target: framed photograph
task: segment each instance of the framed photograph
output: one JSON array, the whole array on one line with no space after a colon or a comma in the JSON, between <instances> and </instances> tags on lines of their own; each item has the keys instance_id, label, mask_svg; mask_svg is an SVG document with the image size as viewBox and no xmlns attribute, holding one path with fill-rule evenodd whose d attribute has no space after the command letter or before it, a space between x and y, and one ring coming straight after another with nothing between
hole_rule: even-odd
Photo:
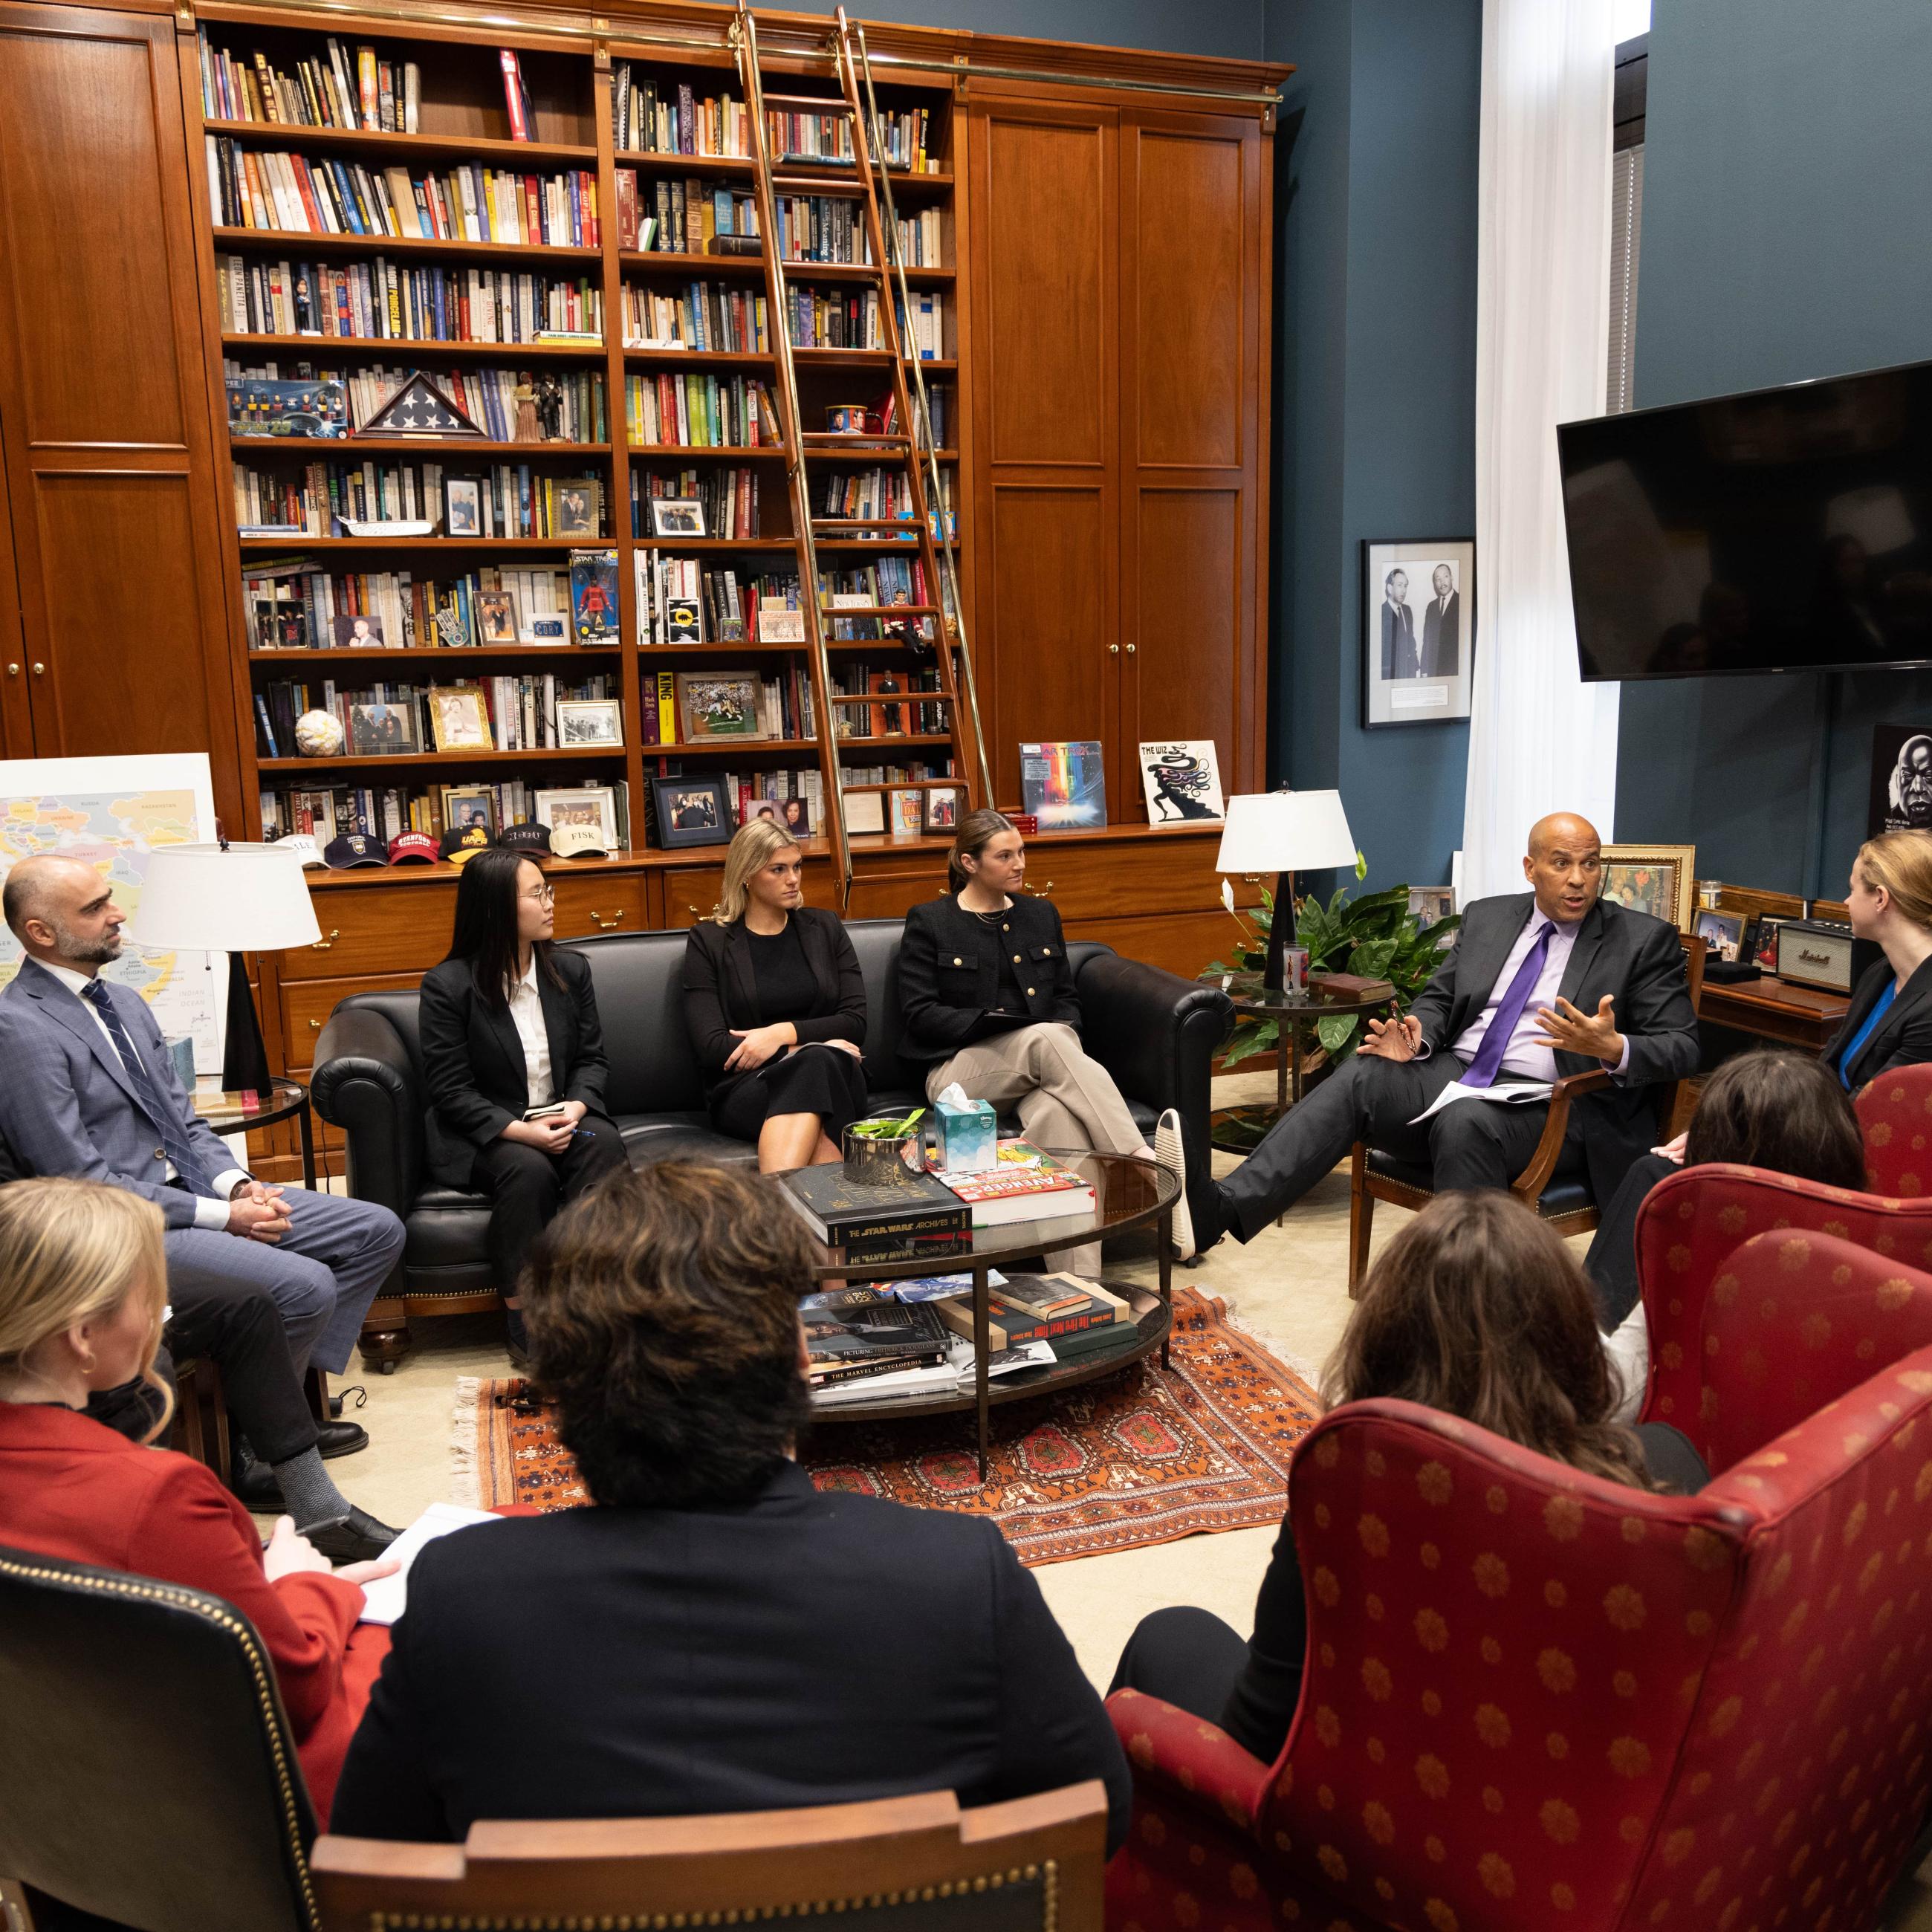
<instances>
[{"instance_id":1,"label":"framed photograph","mask_svg":"<svg viewBox=\"0 0 1932 1932\"><path fill-rule=\"evenodd\" d=\"M332 620L335 646L338 648L369 648L382 646L386 641L382 618L374 615L338 615Z\"/></svg>"},{"instance_id":2,"label":"framed photograph","mask_svg":"<svg viewBox=\"0 0 1932 1932\"><path fill-rule=\"evenodd\" d=\"M441 789L446 830L467 831L481 827L488 838L494 839L497 829L494 790L487 787L446 787Z\"/></svg>"},{"instance_id":3,"label":"framed photograph","mask_svg":"<svg viewBox=\"0 0 1932 1932\"><path fill-rule=\"evenodd\" d=\"M270 598L254 599L253 605L255 646L262 650L296 650L308 648L310 637L308 613L300 604Z\"/></svg>"},{"instance_id":4,"label":"framed photograph","mask_svg":"<svg viewBox=\"0 0 1932 1932\"><path fill-rule=\"evenodd\" d=\"M1632 844L1604 844L1600 897L1630 909L1648 913L1683 932L1690 932L1694 900L1695 848L1692 845Z\"/></svg>"},{"instance_id":5,"label":"framed photograph","mask_svg":"<svg viewBox=\"0 0 1932 1932\"><path fill-rule=\"evenodd\" d=\"M1774 974L1777 969L1778 932L1785 920L1780 916L1762 914L1754 923L1748 938L1750 949L1750 957L1764 970Z\"/></svg>"},{"instance_id":6,"label":"framed photograph","mask_svg":"<svg viewBox=\"0 0 1932 1932\"><path fill-rule=\"evenodd\" d=\"M694 743L720 739L746 740L764 737L759 718L760 681L754 671L678 672L675 677L682 741Z\"/></svg>"},{"instance_id":7,"label":"framed photograph","mask_svg":"<svg viewBox=\"0 0 1932 1932\"><path fill-rule=\"evenodd\" d=\"M478 591L476 601L479 641L484 644L514 644L520 641L514 594L508 591Z\"/></svg>"},{"instance_id":8,"label":"framed photograph","mask_svg":"<svg viewBox=\"0 0 1932 1932\"><path fill-rule=\"evenodd\" d=\"M608 785L536 790L532 795L532 813L536 820L555 831L567 826L584 826L594 829L605 852L622 850L619 837L614 788Z\"/></svg>"},{"instance_id":9,"label":"framed photograph","mask_svg":"<svg viewBox=\"0 0 1932 1932\"><path fill-rule=\"evenodd\" d=\"M1421 928L1426 930L1455 914L1455 893L1453 887L1412 887L1408 889L1408 913L1417 917Z\"/></svg>"},{"instance_id":10,"label":"framed photograph","mask_svg":"<svg viewBox=\"0 0 1932 1932\"><path fill-rule=\"evenodd\" d=\"M886 794L890 834L896 838L917 837L923 826L923 794L921 787L894 787Z\"/></svg>"},{"instance_id":11,"label":"framed photograph","mask_svg":"<svg viewBox=\"0 0 1932 1932\"><path fill-rule=\"evenodd\" d=\"M1138 746L1139 759L1149 824L1220 821L1225 818L1225 806L1214 740L1142 742Z\"/></svg>"},{"instance_id":12,"label":"framed photograph","mask_svg":"<svg viewBox=\"0 0 1932 1932\"><path fill-rule=\"evenodd\" d=\"M1702 909L1695 912L1694 934L1706 939L1711 954L1727 963L1736 962L1740 958L1740 948L1746 921L1744 915Z\"/></svg>"},{"instance_id":13,"label":"framed photograph","mask_svg":"<svg viewBox=\"0 0 1932 1932\"><path fill-rule=\"evenodd\" d=\"M379 703L354 703L349 706L350 748L356 754L379 755L418 752L422 750L414 704Z\"/></svg>"},{"instance_id":14,"label":"framed photograph","mask_svg":"<svg viewBox=\"0 0 1932 1932\"><path fill-rule=\"evenodd\" d=\"M1364 540L1361 603L1362 724L1366 728L1466 720L1470 716L1474 617L1474 540L1407 541Z\"/></svg>"},{"instance_id":15,"label":"framed photograph","mask_svg":"<svg viewBox=\"0 0 1932 1932\"><path fill-rule=\"evenodd\" d=\"M886 830L884 794L879 790L846 790L841 793L846 828L848 835L882 834Z\"/></svg>"},{"instance_id":16,"label":"framed photograph","mask_svg":"<svg viewBox=\"0 0 1932 1932\"><path fill-rule=\"evenodd\" d=\"M682 498L653 498L650 500L652 534L662 538L704 538L707 536L704 504L700 500Z\"/></svg>"},{"instance_id":17,"label":"framed photograph","mask_svg":"<svg viewBox=\"0 0 1932 1932\"><path fill-rule=\"evenodd\" d=\"M746 801L743 806L741 823L748 824L762 819L776 824L782 823L782 801L764 797L754 797Z\"/></svg>"},{"instance_id":18,"label":"framed photograph","mask_svg":"<svg viewBox=\"0 0 1932 1932\"><path fill-rule=\"evenodd\" d=\"M562 478L556 485L555 525L553 534L560 537L595 537L600 534L602 488L595 478Z\"/></svg>"},{"instance_id":19,"label":"framed photograph","mask_svg":"<svg viewBox=\"0 0 1932 1932\"><path fill-rule=\"evenodd\" d=\"M1874 727L1867 835L1870 838L1893 830L1932 829L1932 731L1910 726L1882 724Z\"/></svg>"},{"instance_id":20,"label":"framed photograph","mask_svg":"<svg viewBox=\"0 0 1932 1932\"><path fill-rule=\"evenodd\" d=\"M926 832L949 834L956 831L965 811L966 793L964 785L944 784L927 787L923 791L923 829Z\"/></svg>"},{"instance_id":21,"label":"framed photograph","mask_svg":"<svg viewBox=\"0 0 1932 1932\"><path fill-rule=\"evenodd\" d=\"M621 747L622 742L620 701L616 699L559 700L556 706L559 746L562 748Z\"/></svg>"},{"instance_id":22,"label":"framed photograph","mask_svg":"<svg viewBox=\"0 0 1932 1932\"><path fill-rule=\"evenodd\" d=\"M806 640L806 616L804 610L760 602L756 614L759 641L767 643L805 643Z\"/></svg>"},{"instance_id":23,"label":"framed photograph","mask_svg":"<svg viewBox=\"0 0 1932 1932\"><path fill-rule=\"evenodd\" d=\"M802 797L794 797L781 801L781 821L786 830L795 837L802 839L812 835L813 826L809 800Z\"/></svg>"},{"instance_id":24,"label":"framed photograph","mask_svg":"<svg viewBox=\"0 0 1932 1932\"><path fill-rule=\"evenodd\" d=\"M445 482L445 534L450 538L483 536L480 478L448 478Z\"/></svg>"},{"instance_id":25,"label":"framed photograph","mask_svg":"<svg viewBox=\"0 0 1932 1932\"><path fill-rule=\"evenodd\" d=\"M431 686L428 693L436 749L439 753L461 751L489 751L494 748L483 692L479 687L460 686L452 687Z\"/></svg>"},{"instance_id":26,"label":"framed photograph","mask_svg":"<svg viewBox=\"0 0 1932 1932\"><path fill-rule=\"evenodd\" d=\"M729 842L734 832L732 809L723 779L716 776L650 779L661 844L666 850Z\"/></svg>"}]
</instances>

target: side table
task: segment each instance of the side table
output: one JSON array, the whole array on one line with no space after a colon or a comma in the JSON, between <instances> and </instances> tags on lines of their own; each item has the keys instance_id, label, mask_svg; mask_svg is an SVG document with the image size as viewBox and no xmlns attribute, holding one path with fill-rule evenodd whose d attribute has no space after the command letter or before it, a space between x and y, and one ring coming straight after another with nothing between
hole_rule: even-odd
<instances>
[{"instance_id":1,"label":"side table","mask_svg":"<svg viewBox=\"0 0 1932 1932\"><path fill-rule=\"evenodd\" d=\"M219 1136L253 1131L292 1118L298 1120L304 1187L314 1192L316 1185L310 1094L306 1084L280 1077L274 1077L268 1090L260 1093L224 1090L199 1081L189 1096L196 1116Z\"/></svg>"}]
</instances>

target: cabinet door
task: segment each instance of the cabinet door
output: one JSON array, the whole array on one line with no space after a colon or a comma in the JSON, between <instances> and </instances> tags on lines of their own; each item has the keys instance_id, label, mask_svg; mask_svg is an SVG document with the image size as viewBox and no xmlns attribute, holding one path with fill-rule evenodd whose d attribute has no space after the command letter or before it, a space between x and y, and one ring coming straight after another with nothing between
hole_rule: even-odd
<instances>
[{"instance_id":1,"label":"cabinet door","mask_svg":"<svg viewBox=\"0 0 1932 1932\"><path fill-rule=\"evenodd\" d=\"M1109 766L1123 772L1116 818L1137 822L1147 816L1136 766L1138 742L1152 739L1214 739L1226 790L1256 790L1264 781L1264 619L1259 609L1265 402L1262 368L1267 226L1261 130L1252 118L1124 110L1120 129L1120 576L1122 668L1118 756L1109 746Z\"/></svg>"},{"instance_id":2,"label":"cabinet door","mask_svg":"<svg viewBox=\"0 0 1932 1932\"><path fill-rule=\"evenodd\" d=\"M170 16L0 4L0 412L35 750L39 755L204 751L212 754L218 812L242 825L229 634L216 512L218 487L213 463L208 362L200 332L190 183L184 130L175 27Z\"/></svg>"},{"instance_id":3,"label":"cabinet door","mask_svg":"<svg viewBox=\"0 0 1932 1932\"><path fill-rule=\"evenodd\" d=\"M998 802L1016 806L1020 797L1017 745L1024 739L1112 739L1118 706L1119 628L1113 542L1118 522L1117 110L988 94L977 98L969 116L974 333L973 428L977 456L973 526L982 704ZM1109 745L1110 782L1120 769Z\"/></svg>"},{"instance_id":4,"label":"cabinet door","mask_svg":"<svg viewBox=\"0 0 1932 1932\"><path fill-rule=\"evenodd\" d=\"M4 464L0 464L0 759L24 759L33 756L33 736L29 686L29 660L26 647L19 603L17 572Z\"/></svg>"}]
</instances>

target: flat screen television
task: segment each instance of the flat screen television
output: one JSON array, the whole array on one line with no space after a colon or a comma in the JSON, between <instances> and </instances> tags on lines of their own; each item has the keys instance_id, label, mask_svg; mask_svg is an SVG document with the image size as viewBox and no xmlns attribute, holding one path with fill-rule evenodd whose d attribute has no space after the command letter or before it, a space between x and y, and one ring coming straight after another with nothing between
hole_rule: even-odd
<instances>
[{"instance_id":1,"label":"flat screen television","mask_svg":"<svg viewBox=\"0 0 1932 1932\"><path fill-rule=\"evenodd\" d=\"M1599 681L1768 672L1918 667L1932 663L1932 362L1561 424L1557 434L1581 675Z\"/></svg>"}]
</instances>

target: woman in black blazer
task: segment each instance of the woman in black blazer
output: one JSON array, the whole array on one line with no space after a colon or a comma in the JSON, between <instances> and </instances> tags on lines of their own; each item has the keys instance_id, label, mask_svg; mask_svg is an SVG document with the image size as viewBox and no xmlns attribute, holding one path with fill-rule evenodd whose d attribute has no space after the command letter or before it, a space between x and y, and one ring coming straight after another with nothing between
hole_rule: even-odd
<instances>
[{"instance_id":1,"label":"woman in black blazer","mask_svg":"<svg viewBox=\"0 0 1932 1932\"><path fill-rule=\"evenodd\" d=\"M901 1055L926 1066L926 1091L932 1100L951 1084L1000 1110L1016 1109L1028 1138L1044 1148L1098 1150L1158 1160L1181 1184L1173 1212L1173 1240L1183 1257L1194 1252L1178 1115L1172 1108L1162 1116L1151 1150L1109 1073L1084 1052L1079 1040L1082 1016L1058 910L1047 899L1022 896L1025 856L1021 835L1001 813L984 808L968 814L958 826L947 866L950 895L915 906L908 916L899 957L899 985L904 1020ZM1098 1273L1098 1246L1070 1251L1063 1264L1076 1274Z\"/></svg>"},{"instance_id":2,"label":"woman in black blazer","mask_svg":"<svg viewBox=\"0 0 1932 1932\"><path fill-rule=\"evenodd\" d=\"M865 986L856 954L838 916L802 903L802 852L790 833L773 820L754 818L739 830L729 848L718 902L711 914L689 930L684 972L685 1016L690 1040L708 1078L710 1117L717 1132L757 1144L760 1172L777 1172L841 1159L843 1130L868 1111L862 1052L867 1026Z\"/></svg>"},{"instance_id":3,"label":"woman in black blazer","mask_svg":"<svg viewBox=\"0 0 1932 1932\"><path fill-rule=\"evenodd\" d=\"M486 1192L493 1198L489 1253L508 1309L508 1340L513 1361L522 1364L525 1346L518 1283L530 1245L561 1207L628 1160L617 1128L602 1112L608 1066L588 963L579 955L554 950L554 894L538 866L514 850L488 848L467 861L459 880L451 952L422 981L418 1022L425 1079L432 1105L425 1124L429 1165L438 1181Z\"/></svg>"}]
</instances>

